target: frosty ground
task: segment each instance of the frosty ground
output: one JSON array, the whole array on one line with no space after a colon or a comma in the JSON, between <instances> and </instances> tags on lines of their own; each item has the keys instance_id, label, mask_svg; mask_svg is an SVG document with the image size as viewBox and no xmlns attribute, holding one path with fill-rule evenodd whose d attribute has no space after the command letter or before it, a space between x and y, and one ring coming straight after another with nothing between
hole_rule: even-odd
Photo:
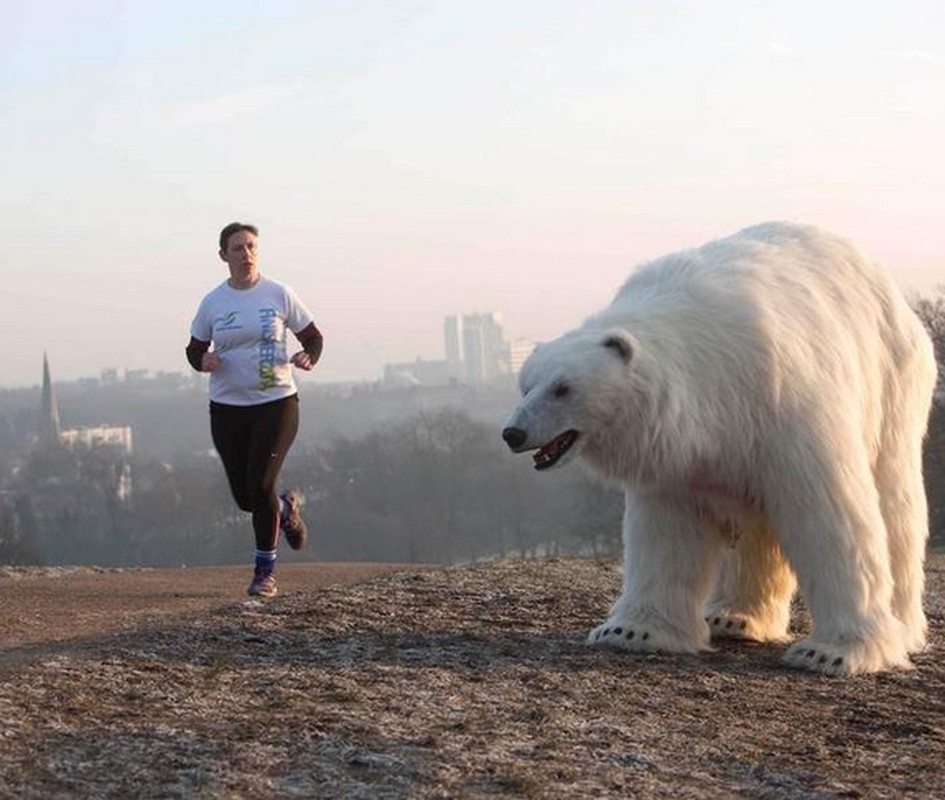
<instances>
[{"instance_id":1,"label":"frosty ground","mask_svg":"<svg viewBox=\"0 0 945 800\"><path fill-rule=\"evenodd\" d=\"M621 579L617 562L586 559L504 560L469 567L377 570L338 565L340 578L306 579L305 566L296 564L282 596L264 603L239 597L244 575L221 571L201 592L188 571L0 572L0 798L195 798L736 797L789 798L945 796L945 557L934 556L928 566L931 643L910 671L842 680L797 673L780 666L780 646L727 643L701 656L637 656L587 648L583 639L616 597ZM800 605L792 628L798 634L810 624Z\"/></svg>"}]
</instances>

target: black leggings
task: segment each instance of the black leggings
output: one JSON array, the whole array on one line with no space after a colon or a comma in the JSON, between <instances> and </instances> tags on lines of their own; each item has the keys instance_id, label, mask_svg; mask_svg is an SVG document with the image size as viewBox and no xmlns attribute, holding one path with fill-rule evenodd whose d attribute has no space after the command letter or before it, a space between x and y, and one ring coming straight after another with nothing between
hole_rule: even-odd
<instances>
[{"instance_id":1,"label":"black leggings","mask_svg":"<svg viewBox=\"0 0 945 800\"><path fill-rule=\"evenodd\" d=\"M240 509L251 513L257 549L268 551L275 549L278 535L279 500L276 494L276 482L286 455L296 436L299 425L299 403L297 394L276 401L250 406L238 406L210 403L211 432L214 445L222 461L233 497Z\"/></svg>"}]
</instances>

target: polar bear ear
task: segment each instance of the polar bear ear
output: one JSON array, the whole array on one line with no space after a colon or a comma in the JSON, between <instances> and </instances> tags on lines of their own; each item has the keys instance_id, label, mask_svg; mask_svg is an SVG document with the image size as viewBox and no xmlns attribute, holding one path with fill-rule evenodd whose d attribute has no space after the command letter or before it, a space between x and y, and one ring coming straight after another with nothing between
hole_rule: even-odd
<instances>
[{"instance_id":1,"label":"polar bear ear","mask_svg":"<svg viewBox=\"0 0 945 800\"><path fill-rule=\"evenodd\" d=\"M625 332L621 330L612 330L607 332L601 342L604 347L613 350L621 359L624 363L628 363L632 360L634 351L634 346L632 338Z\"/></svg>"}]
</instances>

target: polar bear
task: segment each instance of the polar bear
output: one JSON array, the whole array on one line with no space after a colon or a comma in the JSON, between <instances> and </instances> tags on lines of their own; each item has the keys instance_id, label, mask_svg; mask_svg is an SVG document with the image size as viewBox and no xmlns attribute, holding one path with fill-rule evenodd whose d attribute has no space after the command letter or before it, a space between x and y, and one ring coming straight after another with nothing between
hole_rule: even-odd
<instances>
[{"instance_id":1,"label":"polar bear","mask_svg":"<svg viewBox=\"0 0 945 800\"><path fill-rule=\"evenodd\" d=\"M597 473L625 489L623 590L606 620L590 632L589 643L634 651L696 652L708 648L711 634L777 642L787 638L791 598L798 583L814 620L810 636L789 646L783 659L789 666L830 674L864 673L909 666L909 654L924 647L927 629L922 601L928 520L920 456L937 374L931 339L889 276L843 239L810 226L772 221L644 265L628 279L611 304L578 328L536 348L519 373L522 399L501 434L513 452L534 451L535 468L542 471L580 457Z\"/></svg>"}]
</instances>

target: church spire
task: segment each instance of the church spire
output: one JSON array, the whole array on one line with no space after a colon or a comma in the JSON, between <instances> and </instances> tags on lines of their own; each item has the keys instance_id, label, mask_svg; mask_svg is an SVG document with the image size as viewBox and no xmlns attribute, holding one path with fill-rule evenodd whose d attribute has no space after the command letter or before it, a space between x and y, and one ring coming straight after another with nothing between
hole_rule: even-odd
<instances>
[{"instance_id":1,"label":"church spire","mask_svg":"<svg viewBox=\"0 0 945 800\"><path fill-rule=\"evenodd\" d=\"M40 438L45 442L60 442L60 422L58 405L51 378L47 354L44 351L43 360L42 414L40 422Z\"/></svg>"}]
</instances>

